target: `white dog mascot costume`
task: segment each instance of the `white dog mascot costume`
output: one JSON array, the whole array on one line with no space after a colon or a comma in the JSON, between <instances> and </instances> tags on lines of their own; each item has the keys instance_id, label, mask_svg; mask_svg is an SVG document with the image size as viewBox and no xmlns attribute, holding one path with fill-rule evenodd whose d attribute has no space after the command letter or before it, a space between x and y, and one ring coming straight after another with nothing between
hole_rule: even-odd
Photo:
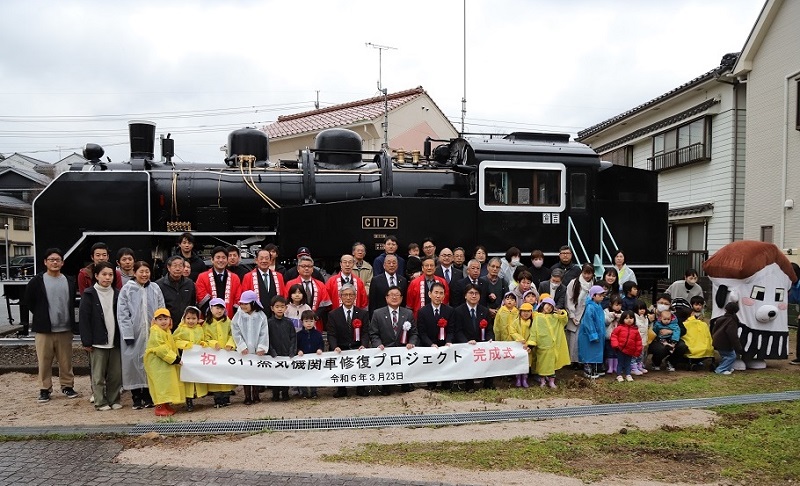
<instances>
[{"instance_id":1,"label":"white dog mascot costume","mask_svg":"<svg viewBox=\"0 0 800 486\"><path fill-rule=\"evenodd\" d=\"M736 361L735 369L762 369L766 367L765 359L788 359L788 295L791 285L797 278L789 260L775 244L756 241L735 241L723 247L704 263L703 268L713 285L713 301L712 319L724 314L724 307L727 302L738 302L741 307L737 315L740 321L739 336L743 348L742 361Z\"/></svg>"}]
</instances>

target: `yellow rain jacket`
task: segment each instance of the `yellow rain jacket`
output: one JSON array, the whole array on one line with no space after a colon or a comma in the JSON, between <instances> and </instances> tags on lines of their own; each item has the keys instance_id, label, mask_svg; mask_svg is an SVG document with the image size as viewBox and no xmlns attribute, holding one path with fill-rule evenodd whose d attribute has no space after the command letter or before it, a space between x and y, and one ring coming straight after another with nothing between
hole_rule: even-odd
<instances>
[{"instance_id":1,"label":"yellow rain jacket","mask_svg":"<svg viewBox=\"0 0 800 486\"><path fill-rule=\"evenodd\" d=\"M537 312L533 313L533 322L530 329L527 345L535 347L535 373L541 376L554 376L555 371L571 363L564 329L568 319L566 311L560 310L551 314Z\"/></svg>"},{"instance_id":2,"label":"yellow rain jacket","mask_svg":"<svg viewBox=\"0 0 800 486\"><path fill-rule=\"evenodd\" d=\"M223 316L223 320L217 320L212 318L212 322L207 322L203 325L204 335L204 340L207 347L216 348L217 343L222 349L229 347L234 350L236 349L235 341L232 336L231 327L231 321L227 316ZM219 384L208 384L207 387L208 392L228 392L233 390L237 387L235 385Z\"/></svg>"},{"instance_id":3,"label":"yellow rain jacket","mask_svg":"<svg viewBox=\"0 0 800 486\"><path fill-rule=\"evenodd\" d=\"M509 332L509 327L512 321L516 319L519 312L515 306L510 312L505 306L501 306L498 311L495 317L493 329L494 330L495 340L500 341L506 341L511 340Z\"/></svg>"},{"instance_id":4,"label":"yellow rain jacket","mask_svg":"<svg viewBox=\"0 0 800 486\"><path fill-rule=\"evenodd\" d=\"M178 349L185 350L190 348L196 344L205 347L206 343L204 339L204 328L199 324L192 328L187 325L182 321L172 335ZM185 387L185 394L187 398L198 398L208 395L208 385L204 383L183 382Z\"/></svg>"},{"instance_id":5,"label":"yellow rain jacket","mask_svg":"<svg viewBox=\"0 0 800 486\"><path fill-rule=\"evenodd\" d=\"M154 403L158 405L168 403L181 404L185 402L184 386L179 377L179 366L172 364L178 356L178 350L171 332L162 329L154 323L151 327L144 358L144 365L147 376L148 387Z\"/></svg>"},{"instance_id":6,"label":"yellow rain jacket","mask_svg":"<svg viewBox=\"0 0 800 486\"><path fill-rule=\"evenodd\" d=\"M508 328L509 336L509 340L520 342L524 344L528 341L529 334L533 318L524 321L518 313L510 322ZM534 367L534 360L535 356L533 352L528 353L529 359L529 366ZM534 317L535 313L533 313Z\"/></svg>"},{"instance_id":7,"label":"yellow rain jacket","mask_svg":"<svg viewBox=\"0 0 800 486\"><path fill-rule=\"evenodd\" d=\"M706 322L696 319L693 315L683 322L686 332L681 338L685 343L689 350L685 357L692 359L706 358L714 356L714 352L709 325Z\"/></svg>"}]
</instances>

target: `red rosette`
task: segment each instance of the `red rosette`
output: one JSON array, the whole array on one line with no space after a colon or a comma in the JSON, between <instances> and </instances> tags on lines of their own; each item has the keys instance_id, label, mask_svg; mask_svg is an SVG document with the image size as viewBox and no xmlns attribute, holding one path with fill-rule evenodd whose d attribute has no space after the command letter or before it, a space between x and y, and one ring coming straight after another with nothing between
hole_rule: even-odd
<instances>
[{"instance_id":1,"label":"red rosette","mask_svg":"<svg viewBox=\"0 0 800 486\"><path fill-rule=\"evenodd\" d=\"M360 319L356 318L351 321L351 323L353 330L353 339L356 343L360 343L361 341L360 330L362 326L362 322Z\"/></svg>"},{"instance_id":2,"label":"red rosette","mask_svg":"<svg viewBox=\"0 0 800 486\"><path fill-rule=\"evenodd\" d=\"M437 322L437 326L441 328L445 328L447 325L447 320L443 318L440 318Z\"/></svg>"},{"instance_id":3,"label":"red rosette","mask_svg":"<svg viewBox=\"0 0 800 486\"><path fill-rule=\"evenodd\" d=\"M481 319L479 323L480 328L482 329L486 329L488 326L488 321L485 319Z\"/></svg>"},{"instance_id":4,"label":"red rosette","mask_svg":"<svg viewBox=\"0 0 800 486\"><path fill-rule=\"evenodd\" d=\"M356 318L357 319L353 319L351 323L353 328L356 329L361 328L362 326L362 322L360 319Z\"/></svg>"}]
</instances>

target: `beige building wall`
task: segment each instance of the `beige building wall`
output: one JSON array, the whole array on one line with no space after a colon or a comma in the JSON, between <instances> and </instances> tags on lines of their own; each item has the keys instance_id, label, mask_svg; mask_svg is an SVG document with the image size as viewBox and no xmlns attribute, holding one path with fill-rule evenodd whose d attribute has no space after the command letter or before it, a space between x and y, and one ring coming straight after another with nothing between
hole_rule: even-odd
<instances>
[{"instance_id":1,"label":"beige building wall","mask_svg":"<svg viewBox=\"0 0 800 486\"><path fill-rule=\"evenodd\" d=\"M773 231L773 242L781 248L800 248L800 132L795 128L798 106L798 81L800 74L800 2L793 0L783 1L760 46L752 59L751 70L747 75L747 163L744 226L746 239L760 240L764 229L771 227ZM794 199L796 209L784 209L785 199Z\"/></svg>"}]
</instances>

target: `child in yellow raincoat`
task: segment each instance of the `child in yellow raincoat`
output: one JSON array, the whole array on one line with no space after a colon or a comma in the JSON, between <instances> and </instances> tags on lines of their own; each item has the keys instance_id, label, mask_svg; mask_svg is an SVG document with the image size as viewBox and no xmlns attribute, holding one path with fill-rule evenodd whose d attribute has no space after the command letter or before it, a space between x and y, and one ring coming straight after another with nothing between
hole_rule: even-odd
<instances>
[{"instance_id":1,"label":"child in yellow raincoat","mask_svg":"<svg viewBox=\"0 0 800 486\"><path fill-rule=\"evenodd\" d=\"M494 320L493 328L496 341L508 341L510 338L508 330L511 323L518 315L518 309L516 303L516 295L512 292L507 292L504 297L503 301L503 305L499 308Z\"/></svg>"},{"instance_id":2,"label":"child in yellow raincoat","mask_svg":"<svg viewBox=\"0 0 800 486\"><path fill-rule=\"evenodd\" d=\"M518 341L524 345L528 340L529 333L532 322L533 306L529 302L525 302L520 306L518 315L516 319L512 320L509 326L509 336L511 340ZM519 387L528 388L528 373L517 375L516 386ZM532 361L533 357L532 353L529 353L529 367L533 365Z\"/></svg>"},{"instance_id":3,"label":"child in yellow raincoat","mask_svg":"<svg viewBox=\"0 0 800 486\"><path fill-rule=\"evenodd\" d=\"M192 306L188 306L185 310L179 325L173 333L173 337L179 350L184 350L189 349L196 344L205 347L204 328L200 325L201 319L201 314L199 308ZM208 386L204 383L184 382L185 390L187 411L190 412L194 409L193 399L203 397L208 394Z\"/></svg>"},{"instance_id":4,"label":"child in yellow raincoat","mask_svg":"<svg viewBox=\"0 0 800 486\"><path fill-rule=\"evenodd\" d=\"M171 402L175 404L183 403L185 399L184 387L179 378L179 369L180 359L176 345L171 332L172 322L169 311L165 308L160 308L155 311L144 357L144 365L147 376L148 385L155 407L155 416L172 416L176 411L170 406Z\"/></svg>"},{"instance_id":5,"label":"child in yellow raincoat","mask_svg":"<svg viewBox=\"0 0 800 486\"><path fill-rule=\"evenodd\" d=\"M543 298L538 311L533 316L533 322L530 328L527 345L535 347L535 373L539 375L540 387L545 387L545 379L550 388L556 388L555 379L555 371L571 363L564 329L568 319L567 311L561 310L556 311L555 302L551 297Z\"/></svg>"},{"instance_id":6,"label":"child in yellow raincoat","mask_svg":"<svg viewBox=\"0 0 800 486\"><path fill-rule=\"evenodd\" d=\"M209 302L209 311L203 328L204 332L204 340L208 347L212 347L216 350L224 349L229 351L236 349L231 330L231 322L227 315L225 300L216 297ZM207 391L214 394L215 408L221 408L230 405L230 398L231 392L235 389L235 385L221 384L207 384Z\"/></svg>"}]
</instances>

